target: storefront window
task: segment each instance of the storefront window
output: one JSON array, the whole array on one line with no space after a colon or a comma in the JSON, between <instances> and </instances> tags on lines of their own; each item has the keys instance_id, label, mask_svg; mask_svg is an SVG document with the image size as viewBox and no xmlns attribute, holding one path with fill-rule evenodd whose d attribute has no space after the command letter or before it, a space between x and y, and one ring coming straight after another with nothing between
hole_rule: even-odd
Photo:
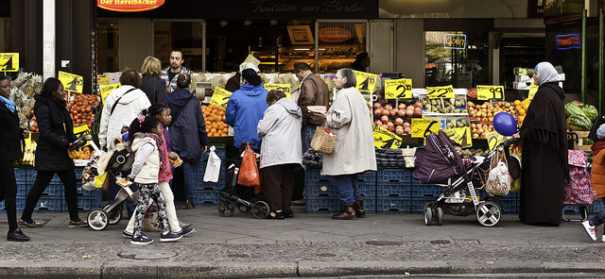
<instances>
[{"instance_id":1,"label":"storefront window","mask_svg":"<svg viewBox=\"0 0 605 279\"><path fill-rule=\"evenodd\" d=\"M338 69L351 66L354 61L357 54L366 52L367 36L367 26L366 22L342 22L320 21L317 23L318 53L318 72L336 72Z\"/></svg>"},{"instance_id":2,"label":"storefront window","mask_svg":"<svg viewBox=\"0 0 605 279\"><path fill-rule=\"evenodd\" d=\"M154 21L154 56L161 60L163 67L167 67L169 63L170 50L174 49L178 49L182 50L184 57L184 66L194 71L204 71L204 58L203 51L204 47L203 43L204 21L186 21L182 22L178 21Z\"/></svg>"},{"instance_id":3,"label":"storefront window","mask_svg":"<svg viewBox=\"0 0 605 279\"><path fill-rule=\"evenodd\" d=\"M117 19L98 19L97 24L97 45L96 43L98 73L111 72L115 72L119 71L119 24Z\"/></svg>"}]
</instances>

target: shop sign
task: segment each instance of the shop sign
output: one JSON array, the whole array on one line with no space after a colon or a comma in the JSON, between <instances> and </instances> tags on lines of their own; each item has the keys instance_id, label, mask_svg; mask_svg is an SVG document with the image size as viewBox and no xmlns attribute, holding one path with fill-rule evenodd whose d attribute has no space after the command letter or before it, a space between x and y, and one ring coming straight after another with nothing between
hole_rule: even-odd
<instances>
[{"instance_id":1,"label":"shop sign","mask_svg":"<svg viewBox=\"0 0 605 279\"><path fill-rule=\"evenodd\" d=\"M361 92L370 93L374 92L376 84L378 79L378 75L359 71L354 71L354 72L356 76L356 84L357 82L356 89L357 89Z\"/></svg>"},{"instance_id":2,"label":"shop sign","mask_svg":"<svg viewBox=\"0 0 605 279\"><path fill-rule=\"evenodd\" d=\"M376 148L392 149L396 149L400 147L402 143L402 138L379 125L375 125L373 131L374 140L374 144Z\"/></svg>"},{"instance_id":3,"label":"shop sign","mask_svg":"<svg viewBox=\"0 0 605 279\"><path fill-rule=\"evenodd\" d=\"M501 144L505 141L509 139L510 139L510 137L506 137L502 135L495 131L494 131L486 134L487 142L488 142L489 150L491 150L495 148L497 146Z\"/></svg>"},{"instance_id":4,"label":"shop sign","mask_svg":"<svg viewBox=\"0 0 605 279\"><path fill-rule=\"evenodd\" d=\"M0 53L0 71L7 72L17 72L19 69L19 53Z\"/></svg>"},{"instance_id":5,"label":"shop sign","mask_svg":"<svg viewBox=\"0 0 605 279\"><path fill-rule=\"evenodd\" d=\"M440 129L440 120L438 119L415 118L414 118L413 117L411 125L411 138L424 138L428 136L432 132L437 133Z\"/></svg>"},{"instance_id":6,"label":"shop sign","mask_svg":"<svg viewBox=\"0 0 605 279\"><path fill-rule=\"evenodd\" d=\"M232 92L226 90L220 87L216 87L211 98L210 103L211 104L220 107L226 107L227 104L232 94Z\"/></svg>"},{"instance_id":7,"label":"shop sign","mask_svg":"<svg viewBox=\"0 0 605 279\"><path fill-rule=\"evenodd\" d=\"M528 97L530 100L534 100L533 99L538 90L539 86L538 86L534 84L530 85L529 94L528 92Z\"/></svg>"},{"instance_id":8,"label":"shop sign","mask_svg":"<svg viewBox=\"0 0 605 279\"><path fill-rule=\"evenodd\" d=\"M105 101L108 95L115 89L119 88L122 85L119 83L117 84L100 86L100 89L99 89L103 105L104 103L105 105Z\"/></svg>"},{"instance_id":9,"label":"shop sign","mask_svg":"<svg viewBox=\"0 0 605 279\"><path fill-rule=\"evenodd\" d=\"M480 100L493 100L491 99L503 100L504 98L504 88L503 86L481 85L477 85L477 99Z\"/></svg>"},{"instance_id":10,"label":"shop sign","mask_svg":"<svg viewBox=\"0 0 605 279\"><path fill-rule=\"evenodd\" d=\"M97 7L107 10L117 12L140 12L152 10L157 9L165 3L165 0L97 0Z\"/></svg>"},{"instance_id":11,"label":"shop sign","mask_svg":"<svg viewBox=\"0 0 605 279\"><path fill-rule=\"evenodd\" d=\"M385 99L408 99L412 98L412 79L391 79L389 80L385 80Z\"/></svg>"},{"instance_id":12,"label":"shop sign","mask_svg":"<svg viewBox=\"0 0 605 279\"><path fill-rule=\"evenodd\" d=\"M451 98L455 98L454 90L452 85L447 85L449 86L431 87L427 87L427 92L429 99L435 99L446 98L450 99Z\"/></svg>"},{"instance_id":13,"label":"shop sign","mask_svg":"<svg viewBox=\"0 0 605 279\"><path fill-rule=\"evenodd\" d=\"M471 132L470 127L463 127L459 128L456 128L443 130L444 133L454 142L464 148L472 147L472 143Z\"/></svg>"},{"instance_id":14,"label":"shop sign","mask_svg":"<svg viewBox=\"0 0 605 279\"><path fill-rule=\"evenodd\" d=\"M465 49L466 47L466 35L462 34L445 34L444 39L444 48L449 49Z\"/></svg>"},{"instance_id":15,"label":"shop sign","mask_svg":"<svg viewBox=\"0 0 605 279\"><path fill-rule=\"evenodd\" d=\"M581 49L581 39L579 34L568 34L564 35L557 35L555 36L556 44L556 48L559 50L577 49Z\"/></svg>"},{"instance_id":16,"label":"shop sign","mask_svg":"<svg viewBox=\"0 0 605 279\"><path fill-rule=\"evenodd\" d=\"M351 32L343 28L337 27L325 27L318 30L318 37L320 41L331 43L340 43L345 42L351 39L352 35Z\"/></svg>"},{"instance_id":17,"label":"shop sign","mask_svg":"<svg viewBox=\"0 0 605 279\"><path fill-rule=\"evenodd\" d=\"M73 134L78 138L84 135L91 135L88 125L85 124L74 128L73 129ZM88 146L91 144L88 142L82 146Z\"/></svg>"},{"instance_id":18,"label":"shop sign","mask_svg":"<svg viewBox=\"0 0 605 279\"><path fill-rule=\"evenodd\" d=\"M273 90L280 90L285 93L287 98L290 98L291 96L291 84L275 84L271 83L269 84L264 84L263 87L268 90L270 91Z\"/></svg>"},{"instance_id":19,"label":"shop sign","mask_svg":"<svg viewBox=\"0 0 605 279\"><path fill-rule=\"evenodd\" d=\"M74 74L61 71L59 71L58 74L58 79L62 82L65 91L80 93L83 93L83 77L79 75Z\"/></svg>"},{"instance_id":20,"label":"shop sign","mask_svg":"<svg viewBox=\"0 0 605 279\"><path fill-rule=\"evenodd\" d=\"M97 85L102 86L109 85L109 76L107 75L98 75L97 78Z\"/></svg>"}]
</instances>

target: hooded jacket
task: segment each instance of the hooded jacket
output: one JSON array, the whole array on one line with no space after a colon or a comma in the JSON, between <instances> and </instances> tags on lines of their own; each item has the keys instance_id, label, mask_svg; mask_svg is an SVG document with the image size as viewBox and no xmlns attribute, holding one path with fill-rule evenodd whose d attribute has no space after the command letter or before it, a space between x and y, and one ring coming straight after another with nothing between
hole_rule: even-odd
<instances>
[{"instance_id":1,"label":"hooded jacket","mask_svg":"<svg viewBox=\"0 0 605 279\"><path fill-rule=\"evenodd\" d=\"M19 125L20 123L17 112L12 112L4 105L0 103L0 154L2 154L2 158L0 160L5 161L10 161L12 166L12 162L22 158L22 150L21 146L22 134L22 130Z\"/></svg>"},{"instance_id":2,"label":"hooded jacket","mask_svg":"<svg viewBox=\"0 0 605 279\"><path fill-rule=\"evenodd\" d=\"M69 158L68 151L69 144L76 140L73 130L73 123L69 113L67 110L65 101L58 101L54 100L50 97L39 95L35 95L34 113L38 123L40 134L35 156L35 169L39 171L51 171L74 170L74 165L73 160Z\"/></svg>"},{"instance_id":3,"label":"hooded jacket","mask_svg":"<svg viewBox=\"0 0 605 279\"><path fill-rule=\"evenodd\" d=\"M109 149L113 148L112 144L114 139L117 137L121 137L121 130L124 125L129 126L134 119L138 116L141 111L147 108L151 105L147 95L141 90L129 85L124 85L112 91L107 98L102 111L99 134L98 136L100 146ZM116 102L118 102L113 112L110 111Z\"/></svg>"},{"instance_id":4,"label":"hooded jacket","mask_svg":"<svg viewBox=\"0 0 605 279\"><path fill-rule=\"evenodd\" d=\"M263 168L276 165L293 164L302 164L302 145L301 138L302 116L302 111L292 99L286 98L282 98L274 104L268 107L264 114L264 118L258 122L257 133L259 137L264 136L261 151L260 168Z\"/></svg>"},{"instance_id":5,"label":"hooded jacket","mask_svg":"<svg viewBox=\"0 0 605 279\"><path fill-rule=\"evenodd\" d=\"M135 159L133 164L132 171L129 177L134 177L134 182L142 184L147 184L158 183L158 179L161 161L159 155L159 150L155 140L143 133L136 133L131 146L132 152L136 152Z\"/></svg>"},{"instance_id":6,"label":"hooded jacket","mask_svg":"<svg viewBox=\"0 0 605 279\"><path fill-rule=\"evenodd\" d=\"M201 147L208 145L208 138L205 126L205 123L201 109L201 105L198 99L186 89L178 89L164 98L164 102L170 106L172 118L170 126L170 137L171 151L176 153L183 159L194 162L200 161L202 152Z\"/></svg>"},{"instance_id":7,"label":"hooded jacket","mask_svg":"<svg viewBox=\"0 0 605 279\"><path fill-rule=\"evenodd\" d=\"M246 83L240 89L235 91L230 98L227 104L226 111L226 123L234 128L234 147L239 148L248 141L253 149L258 149L261 137L257 136L257 128L258 123L263 117L264 113L268 106L266 102L266 98L268 91L261 85L256 86Z\"/></svg>"}]
</instances>

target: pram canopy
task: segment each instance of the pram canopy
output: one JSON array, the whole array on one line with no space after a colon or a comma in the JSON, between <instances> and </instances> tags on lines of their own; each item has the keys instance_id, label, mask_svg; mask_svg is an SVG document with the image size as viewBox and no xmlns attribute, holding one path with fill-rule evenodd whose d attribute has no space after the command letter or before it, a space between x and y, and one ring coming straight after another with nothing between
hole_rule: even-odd
<instances>
[{"instance_id":1,"label":"pram canopy","mask_svg":"<svg viewBox=\"0 0 605 279\"><path fill-rule=\"evenodd\" d=\"M434 134L432 131L426 139L426 145L418 148L415 154L415 163L416 169L413 171L412 176L423 183L442 183L453 177L463 175L465 171L464 165L460 156L455 150L453 143L445 133Z\"/></svg>"}]
</instances>

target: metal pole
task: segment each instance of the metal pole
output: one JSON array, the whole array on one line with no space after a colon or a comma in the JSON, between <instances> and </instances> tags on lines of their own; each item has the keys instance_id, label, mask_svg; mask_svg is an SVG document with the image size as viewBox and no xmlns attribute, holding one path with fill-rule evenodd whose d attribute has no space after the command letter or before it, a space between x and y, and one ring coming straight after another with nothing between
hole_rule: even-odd
<instances>
[{"instance_id":1,"label":"metal pole","mask_svg":"<svg viewBox=\"0 0 605 279\"><path fill-rule=\"evenodd\" d=\"M582 34L581 63L581 100L584 104L586 101L586 47L586 32L587 14L587 10L585 9L583 10L582 23Z\"/></svg>"},{"instance_id":2,"label":"metal pole","mask_svg":"<svg viewBox=\"0 0 605 279\"><path fill-rule=\"evenodd\" d=\"M43 8L43 33L42 31L43 39L43 80L45 80L50 77L54 77L56 73L55 72L56 40L55 33L56 35L55 8L55 0L42 0Z\"/></svg>"},{"instance_id":3,"label":"metal pole","mask_svg":"<svg viewBox=\"0 0 605 279\"><path fill-rule=\"evenodd\" d=\"M604 95L603 88L603 61L604 51L603 46L604 48L603 40L604 30L603 26L604 22L604 10L600 8L599 13L599 65L598 72L599 76L598 81L598 105L599 113L602 114L603 112L603 93Z\"/></svg>"}]
</instances>

